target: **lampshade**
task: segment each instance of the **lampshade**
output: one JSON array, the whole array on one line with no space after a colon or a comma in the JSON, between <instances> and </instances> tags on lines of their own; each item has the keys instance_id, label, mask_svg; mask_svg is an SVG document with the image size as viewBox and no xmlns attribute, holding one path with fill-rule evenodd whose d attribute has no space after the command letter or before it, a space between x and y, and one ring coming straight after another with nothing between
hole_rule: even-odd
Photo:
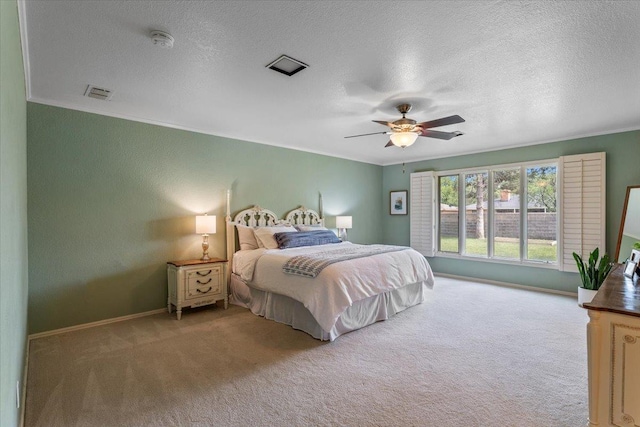
<instances>
[{"instance_id":1,"label":"lampshade","mask_svg":"<svg viewBox=\"0 0 640 427\"><path fill-rule=\"evenodd\" d=\"M196 234L216 234L216 215L210 216L204 215L196 216Z\"/></svg>"},{"instance_id":2,"label":"lampshade","mask_svg":"<svg viewBox=\"0 0 640 427\"><path fill-rule=\"evenodd\" d=\"M390 135L391 142L396 146L403 148L407 147L411 145L415 142L418 137L418 134L414 132L397 132Z\"/></svg>"},{"instance_id":3,"label":"lampshade","mask_svg":"<svg viewBox=\"0 0 640 427\"><path fill-rule=\"evenodd\" d=\"M351 229L352 227L352 216L336 216L336 228L340 229L344 228L347 229Z\"/></svg>"}]
</instances>

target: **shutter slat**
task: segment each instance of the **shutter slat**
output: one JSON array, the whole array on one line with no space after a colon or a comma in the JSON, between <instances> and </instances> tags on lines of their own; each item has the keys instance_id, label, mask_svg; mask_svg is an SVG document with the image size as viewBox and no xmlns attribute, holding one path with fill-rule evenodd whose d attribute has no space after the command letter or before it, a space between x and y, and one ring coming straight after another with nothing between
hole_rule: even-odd
<instances>
[{"instance_id":1,"label":"shutter slat","mask_svg":"<svg viewBox=\"0 0 640 427\"><path fill-rule=\"evenodd\" d=\"M411 192L410 197L410 246L422 254L430 257L435 255L434 234L434 220L435 216L433 211L434 207L433 199L434 193L434 177L433 172L422 172L418 173L412 173L410 177L411 182L410 187Z\"/></svg>"},{"instance_id":2,"label":"shutter slat","mask_svg":"<svg viewBox=\"0 0 640 427\"><path fill-rule=\"evenodd\" d=\"M579 253L584 259L596 247L600 248L601 253L605 253L605 196L606 160L605 153L592 153L583 155L565 156L560 158L561 176L561 231L560 235L562 239L561 246L563 264L561 266L562 271L578 272L577 267L573 258L573 252Z\"/></svg>"}]
</instances>

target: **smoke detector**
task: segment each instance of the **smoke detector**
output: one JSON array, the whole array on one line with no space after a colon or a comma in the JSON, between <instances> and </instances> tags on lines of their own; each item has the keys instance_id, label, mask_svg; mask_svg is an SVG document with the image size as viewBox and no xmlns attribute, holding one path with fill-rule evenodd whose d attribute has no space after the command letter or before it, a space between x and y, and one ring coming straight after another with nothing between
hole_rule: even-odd
<instances>
[{"instance_id":1,"label":"smoke detector","mask_svg":"<svg viewBox=\"0 0 640 427\"><path fill-rule=\"evenodd\" d=\"M174 39L170 34L159 30L153 30L150 35L152 40L154 44L163 48L170 49L173 47Z\"/></svg>"}]
</instances>

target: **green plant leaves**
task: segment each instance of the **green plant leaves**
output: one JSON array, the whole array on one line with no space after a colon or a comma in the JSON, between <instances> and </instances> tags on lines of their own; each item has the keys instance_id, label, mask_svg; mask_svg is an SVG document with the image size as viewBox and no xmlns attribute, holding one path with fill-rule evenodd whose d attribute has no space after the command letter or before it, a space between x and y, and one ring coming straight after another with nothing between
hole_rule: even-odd
<instances>
[{"instance_id":1,"label":"green plant leaves","mask_svg":"<svg viewBox=\"0 0 640 427\"><path fill-rule=\"evenodd\" d=\"M599 248L595 248L589 255L588 264L585 264L582 258L574 251L573 256L577 264L580 275L583 289L598 290L611 270L612 264L609 255L605 253L602 258L599 259Z\"/></svg>"}]
</instances>

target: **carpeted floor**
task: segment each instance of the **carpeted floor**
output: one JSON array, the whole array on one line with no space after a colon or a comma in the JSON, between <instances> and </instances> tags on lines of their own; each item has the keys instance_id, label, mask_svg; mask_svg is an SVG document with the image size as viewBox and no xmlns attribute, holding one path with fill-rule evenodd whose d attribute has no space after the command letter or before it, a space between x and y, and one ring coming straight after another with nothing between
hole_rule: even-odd
<instances>
[{"instance_id":1,"label":"carpeted floor","mask_svg":"<svg viewBox=\"0 0 640 427\"><path fill-rule=\"evenodd\" d=\"M180 321L165 313L31 341L25 419L25 426L452 426L501 426L569 427L587 424L586 331L587 315L573 298L438 277L427 302L407 310L390 319L340 337L334 343L320 342L287 326L260 318L239 307L187 310Z\"/></svg>"}]
</instances>

